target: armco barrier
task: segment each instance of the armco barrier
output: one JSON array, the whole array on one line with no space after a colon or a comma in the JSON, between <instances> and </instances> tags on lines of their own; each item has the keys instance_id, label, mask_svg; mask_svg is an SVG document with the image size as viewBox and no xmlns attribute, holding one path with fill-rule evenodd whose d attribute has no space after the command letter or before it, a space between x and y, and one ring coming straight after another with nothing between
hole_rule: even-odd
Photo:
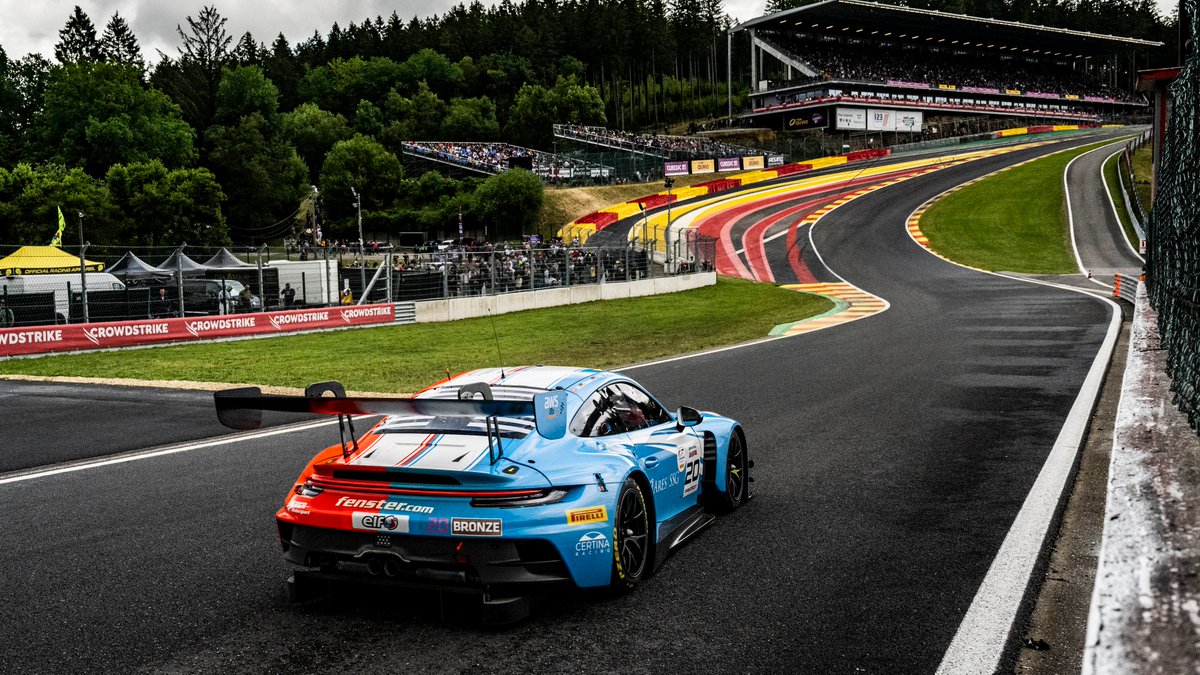
<instances>
[{"instance_id":1,"label":"armco barrier","mask_svg":"<svg viewBox=\"0 0 1200 675\"><path fill-rule=\"evenodd\" d=\"M416 303L416 319L418 323L449 321L524 310L603 300L636 297L676 292L714 285L716 281L716 272L703 272L692 274L667 276L633 281L583 285L532 292L424 301Z\"/></svg>"},{"instance_id":2,"label":"armco barrier","mask_svg":"<svg viewBox=\"0 0 1200 675\"><path fill-rule=\"evenodd\" d=\"M69 324L0 329L0 357L79 351L225 338L277 335L313 330L345 328L355 326L395 323L398 317L394 304L377 304L271 312L209 316L190 318L170 318L109 323Z\"/></svg>"},{"instance_id":3,"label":"armco barrier","mask_svg":"<svg viewBox=\"0 0 1200 675\"><path fill-rule=\"evenodd\" d=\"M1113 288L1113 297L1124 299L1132 304L1135 303L1139 278L1127 276L1116 273Z\"/></svg>"}]
</instances>

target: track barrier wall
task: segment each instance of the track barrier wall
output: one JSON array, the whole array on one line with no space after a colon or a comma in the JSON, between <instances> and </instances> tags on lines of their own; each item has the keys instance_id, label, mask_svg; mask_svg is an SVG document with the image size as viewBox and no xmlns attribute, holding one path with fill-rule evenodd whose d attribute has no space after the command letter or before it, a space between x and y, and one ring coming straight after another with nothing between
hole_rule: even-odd
<instances>
[{"instance_id":1,"label":"track barrier wall","mask_svg":"<svg viewBox=\"0 0 1200 675\"><path fill-rule=\"evenodd\" d=\"M602 300L637 297L688 290L716 284L716 273L710 269L670 275L645 276L636 272L622 276L614 274L610 282L602 266L600 281L594 283L557 286L542 286L522 292L483 294L482 288L475 292L414 302L392 302L252 313L112 322L42 325L0 329L0 358L183 343L212 340L269 337L315 331L424 322L438 322Z\"/></svg>"},{"instance_id":2,"label":"track barrier wall","mask_svg":"<svg viewBox=\"0 0 1200 675\"><path fill-rule=\"evenodd\" d=\"M304 331L395 323L397 316L396 306L390 304L378 304L249 314L157 319L108 323L69 324L0 329L0 356L21 356L59 352L67 352L257 336L273 336Z\"/></svg>"}]
</instances>

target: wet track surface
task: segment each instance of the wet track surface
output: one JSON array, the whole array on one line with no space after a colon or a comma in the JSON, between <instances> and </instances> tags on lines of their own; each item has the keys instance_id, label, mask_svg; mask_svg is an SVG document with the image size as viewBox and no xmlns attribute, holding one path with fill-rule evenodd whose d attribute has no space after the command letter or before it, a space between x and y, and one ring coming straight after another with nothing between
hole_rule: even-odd
<instances>
[{"instance_id":1,"label":"wet track surface","mask_svg":"<svg viewBox=\"0 0 1200 675\"><path fill-rule=\"evenodd\" d=\"M628 371L671 407L682 404L720 411L744 422L755 467L755 500L696 537L634 593L614 599L576 594L557 596L520 624L503 630L485 629L458 618L443 619L428 599L365 598L307 606L288 605L272 517L291 481L315 449L337 439L333 425L0 485L1 538L0 670L8 672L137 671L348 672L933 672L1062 425L1108 325L1109 306L1080 294L968 271L932 257L907 238L903 223L915 206L952 185L1060 146L1013 153L938 172L869 194L832 213L815 226L813 240L830 269L893 305L885 313L830 330ZM54 447L91 455L209 436L216 427L208 394L88 392L72 386L5 384L9 406L0 444L26 458L60 457ZM27 423L24 393L46 397L44 414ZM121 396L122 405L86 401Z\"/></svg>"}]
</instances>

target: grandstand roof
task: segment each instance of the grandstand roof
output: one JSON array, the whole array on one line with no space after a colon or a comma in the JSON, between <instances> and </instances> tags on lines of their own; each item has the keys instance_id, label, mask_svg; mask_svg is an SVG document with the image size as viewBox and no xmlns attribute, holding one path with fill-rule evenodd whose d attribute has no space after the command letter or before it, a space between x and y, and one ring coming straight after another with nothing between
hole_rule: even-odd
<instances>
[{"instance_id":1,"label":"grandstand roof","mask_svg":"<svg viewBox=\"0 0 1200 675\"><path fill-rule=\"evenodd\" d=\"M945 41L956 41L979 48L1007 48L1011 51L1074 57L1097 56L1131 49L1160 46L1159 42L1028 24L1018 22L876 3L862 0L826 0L750 20L733 27L733 31L751 29L787 31L823 32L848 36L870 31L867 35L857 36L882 38L886 35L946 47Z\"/></svg>"}]
</instances>

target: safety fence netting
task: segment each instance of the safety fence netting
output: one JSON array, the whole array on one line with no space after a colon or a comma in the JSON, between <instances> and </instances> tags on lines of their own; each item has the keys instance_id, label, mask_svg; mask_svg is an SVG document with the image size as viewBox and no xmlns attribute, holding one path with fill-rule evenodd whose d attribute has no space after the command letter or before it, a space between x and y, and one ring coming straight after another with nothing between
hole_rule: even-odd
<instances>
[{"instance_id":1,"label":"safety fence netting","mask_svg":"<svg viewBox=\"0 0 1200 675\"><path fill-rule=\"evenodd\" d=\"M1200 51L1193 49L1170 91L1173 102L1157 174L1157 186L1150 218L1147 278L1151 304L1157 311L1162 344L1168 351L1167 370L1172 380L1175 402L1194 428L1200 420L1200 265L1200 142ZM1197 35L1200 19L1196 0L1187 0L1185 16L1190 17L1191 35Z\"/></svg>"},{"instance_id":2,"label":"safety fence netting","mask_svg":"<svg viewBox=\"0 0 1200 675\"><path fill-rule=\"evenodd\" d=\"M364 246L302 246L240 248L85 246L0 246L0 328L44 325L247 313L352 304L424 301L545 290L593 284L632 281L715 270L715 241L695 236L682 241L669 261L649 243L619 240L608 246L531 242L489 244L438 242L416 247L399 247L372 241Z\"/></svg>"}]
</instances>

